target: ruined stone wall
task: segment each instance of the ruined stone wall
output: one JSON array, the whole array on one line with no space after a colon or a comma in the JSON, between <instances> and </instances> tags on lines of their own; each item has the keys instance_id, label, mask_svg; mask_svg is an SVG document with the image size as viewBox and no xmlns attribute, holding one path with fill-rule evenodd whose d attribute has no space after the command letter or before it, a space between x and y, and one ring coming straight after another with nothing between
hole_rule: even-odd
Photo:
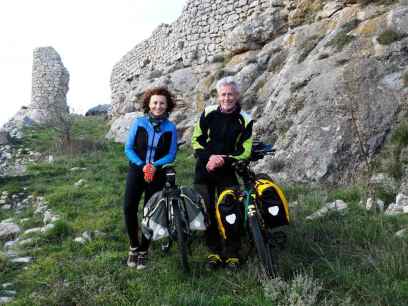
<instances>
[{"instance_id":1,"label":"ruined stone wall","mask_svg":"<svg viewBox=\"0 0 408 306\"><path fill-rule=\"evenodd\" d=\"M67 107L66 96L68 90L69 74L66 68L65 68L59 55L53 47L42 47L34 49L33 54L32 85L32 95L30 108L47 110L50 105L58 105L58 108L64 109Z\"/></svg>"},{"instance_id":2,"label":"ruined stone wall","mask_svg":"<svg viewBox=\"0 0 408 306\"><path fill-rule=\"evenodd\" d=\"M224 43L226 34L236 26L255 14L259 14L275 3L277 0L188 0L180 16L172 25L162 24L153 32L151 37L136 46L129 52L114 66L111 78L112 104L121 103L125 98L123 94L126 90L124 82L132 80L150 73L165 73L172 69L210 62L214 56L224 51Z\"/></svg>"},{"instance_id":3,"label":"ruined stone wall","mask_svg":"<svg viewBox=\"0 0 408 306\"><path fill-rule=\"evenodd\" d=\"M31 103L27 106L23 106L2 128L9 132L11 137L20 138L22 137L21 127L25 126L29 126L34 123L43 124L55 119L56 124L61 117L61 114L66 114L70 112L66 101L66 95L68 90L69 78L69 74L56 50L51 47L40 47L33 50L32 87Z\"/></svg>"}]
</instances>

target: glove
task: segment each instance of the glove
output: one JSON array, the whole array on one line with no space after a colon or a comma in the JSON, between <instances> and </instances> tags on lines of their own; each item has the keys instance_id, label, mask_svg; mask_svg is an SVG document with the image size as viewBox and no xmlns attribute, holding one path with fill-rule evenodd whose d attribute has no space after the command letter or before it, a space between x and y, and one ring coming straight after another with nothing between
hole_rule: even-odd
<instances>
[{"instance_id":1,"label":"glove","mask_svg":"<svg viewBox=\"0 0 408 306\"><path fill-rule=\"evenodd\" d=\"M154 175L156 171L156 169L150 162L143 167L144 179L145 181L149 183L153 181Z\"/></svg>"}]
</instances>

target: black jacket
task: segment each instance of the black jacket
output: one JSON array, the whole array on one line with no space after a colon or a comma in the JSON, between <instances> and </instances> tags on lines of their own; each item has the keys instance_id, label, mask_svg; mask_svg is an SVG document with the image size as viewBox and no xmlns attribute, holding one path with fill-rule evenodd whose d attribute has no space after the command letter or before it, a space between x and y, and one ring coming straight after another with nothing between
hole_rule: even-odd
<instances>
[{"instance_id":1,"label":"black jacket","mask_svg":"<svg viewBox=\"0 0 408 306\"><path fill-rule=\"evenodd\" d=\"M252 146L252 130L253 122L250 116L241 110L239 104L237 108L233 113L222 113L218 106L208 106L201 115L199 120L195 126L192 138L192 146L195 151L197 159L196 176L207 175L208 173L205 168L209 158L212 154L224 155L228 156L227 160L237 160L246 159L250 157ZM218 170L227 171L232 171L228 162L226 165Z\"/></svg>"}]
</instances>

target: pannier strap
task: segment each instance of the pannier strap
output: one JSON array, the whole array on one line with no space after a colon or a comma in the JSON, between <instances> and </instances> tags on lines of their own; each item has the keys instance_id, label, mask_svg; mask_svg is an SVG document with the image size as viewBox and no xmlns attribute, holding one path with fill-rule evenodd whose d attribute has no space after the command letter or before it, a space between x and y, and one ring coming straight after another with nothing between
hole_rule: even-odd
<instances>
[{"instance_id":1,"label":"pannier strap","mask_svg":"<svg viewBox=\"0 0 408 306\"><path fill-rule=\"evenodd\" d=\"M284 207L288 223L289 221L289 213L288 202L282 190L278 185L273 182L269 180L263 179L259 179L256 183L256 190L259 196L262 196L263 192L267 189L271 187L276 191L278 195L281 200Z\"/></svg>"}]
</instances>

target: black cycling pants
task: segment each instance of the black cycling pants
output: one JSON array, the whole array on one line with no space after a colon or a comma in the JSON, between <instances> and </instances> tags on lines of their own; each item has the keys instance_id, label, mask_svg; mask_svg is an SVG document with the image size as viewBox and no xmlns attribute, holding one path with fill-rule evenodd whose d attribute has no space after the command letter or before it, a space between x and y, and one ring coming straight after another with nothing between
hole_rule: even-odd
<instances>
[{"instance_id":1,"label":"black cycling pants","mask_svg":"<svg viewBox=\"0 0 408 306\"><path fill-rule=\"evenodd\" d=\"M216 216L216 199L222 192L224 190L228 188L235 188L239 185L237 179L232 178L229 180L225 181L221 184L217 184L207 183L208 184L198 183L194 184L195 189L203 198L206 205L209 221L209 225L206 231L206 243L211 253L219 254L225 258L232 257L238 257L239 250L241 246L241 239L240 235L233 236L231 235L227 235L228 239L224 240L219 231Z\"/></svg>"},{"instance_id":2,"label":"black cycling pants","mask_svg":"<svg viewBox=\"0 0 408 306\"><path fill-rule=\"evenodd\" d=\"M126 187L124 199L124 216L129 238L131 248L137 248L141 251L147 251L150 241L142 233L140 244L138 237L138 208L143 192L144 194L144 207L154 193L163 189L165 182L165 176L164 171L158 170L154 176L154 180L150 183L145 182L142 168L129 166L126 183Z\"/></svg>"}]
</instances>

